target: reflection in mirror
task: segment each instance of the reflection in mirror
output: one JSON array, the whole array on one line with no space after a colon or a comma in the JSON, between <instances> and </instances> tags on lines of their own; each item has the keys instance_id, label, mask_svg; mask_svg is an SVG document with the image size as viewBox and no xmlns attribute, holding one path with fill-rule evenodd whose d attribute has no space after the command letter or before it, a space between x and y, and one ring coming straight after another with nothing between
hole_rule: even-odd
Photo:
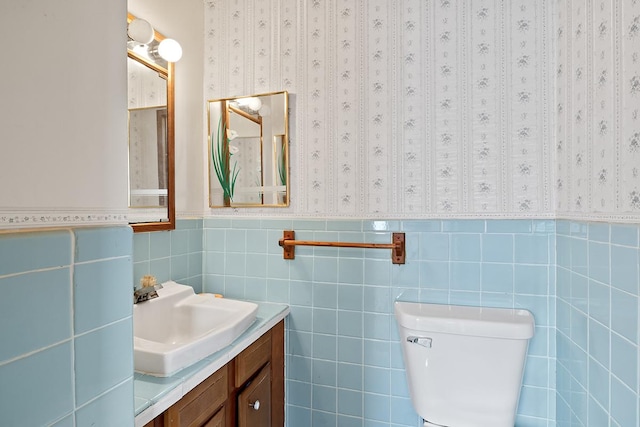
<instances>
[{"instance_id":1,"label":"reflection in mirror","mask_svg":"<svg viewBox=\"0 0 640 427\"><path fill-rule=\"evenodd\" d=\"M128 102L129 124L129 218L135 231L144 231L175 229L175 214L173 189L174 183L174 128L173 73L174 65L155 54L159 42L165 38L154 30L153 40L145 46L130 39L128 46ZM136 18L129 14L129 23Z\"/></svg>"},{"instance_id":2,"label":"reflection in mirror","mask_svg":"<svg viewBox=\"0 0 640 427\"><path fill-rule=\"evenodd\" d=\"M209 153L209 191L210 207L280 207L289 205L288 154L288 93L284 91L259 95L208 101Z\"/></svg>"},{"instance_id":3,"label":"reflection in mirror","mask_svg":"<svg viewBox=\"0 0 640 427\"><path fill-rule=\"evenodd\" d=\"M164 76L129 58L128 60L130 88L141 89L139 94L130 93L129 102L129 171L130 195L129 206L133 208L154 208L167 207L167 183L168 179L167 154L167 120L166 81Z\"/></svg>"}]
</instances>

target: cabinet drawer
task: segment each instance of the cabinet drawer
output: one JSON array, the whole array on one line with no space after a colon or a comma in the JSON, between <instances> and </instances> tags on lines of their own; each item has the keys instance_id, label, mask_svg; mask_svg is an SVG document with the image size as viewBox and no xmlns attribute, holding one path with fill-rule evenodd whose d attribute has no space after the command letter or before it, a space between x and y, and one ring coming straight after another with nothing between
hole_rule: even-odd
<instances>
[{"instance_id":1,"label":"cabinet drawer","mask_svg":"<svg viewBox=\"0 0 640 427\"><path fill-rule=\"evenodd\" d=\"M257 340L236 357L236 365L235 386L239 387L247 381L252 376L264 365L270 360L271 352L271 332L269 331Z\"/></svg>"},{"instance_id":2,"label":"cabinet drawer","mask_svg":"<svg viewBox=\"0 0 640 427\"><path fill-rule=\"evenodd\" d=\"M227 364L188 393L175 405L170 408L167 412L167 424L171 427L199 427L205 424L225 401L228 395Z\"/></svg>"}]
</instances>

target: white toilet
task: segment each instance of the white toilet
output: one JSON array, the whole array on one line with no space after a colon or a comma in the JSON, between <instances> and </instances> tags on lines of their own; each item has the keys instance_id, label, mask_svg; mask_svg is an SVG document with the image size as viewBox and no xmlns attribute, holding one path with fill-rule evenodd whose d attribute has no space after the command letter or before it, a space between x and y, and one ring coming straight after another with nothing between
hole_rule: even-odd
<instances>
[{"instance_id":1,"label":"white toilet","mask_svg":"<svg viewBox=\"0 0 640 427\"><path fill-rule=\"evenodd\" d=\"M530 311L524 310L396 302L395 310L411 399L415 410L425 421L425 426L468 427L514 427L515 419L529 340L534 334L534 320Z\"/></svg>"}]
</instances>

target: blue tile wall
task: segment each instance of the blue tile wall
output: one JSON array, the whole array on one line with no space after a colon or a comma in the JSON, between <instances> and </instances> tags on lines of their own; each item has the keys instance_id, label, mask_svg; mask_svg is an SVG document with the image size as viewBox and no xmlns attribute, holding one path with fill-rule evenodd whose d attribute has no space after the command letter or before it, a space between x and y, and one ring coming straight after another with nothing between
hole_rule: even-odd
<instances>
[{"instance_id":1,"label":"blue tile wall","mask_svg":"<svg viewBox=\"0 0 640 427\"><path fill-rule=\"evenodd\" d=\"M496 221L428 221L291 220L271 219L256 220L204 219L203 287L205 291L221 293L236 298L287 303L292 307L287 326L287 425L292 426L312 425L333 426L421 426L420 419L412 408L408 393L392 303L397 299L425 302L527 308L536 316L536 336L531 342L517 422L518 426L555 426L555 244L555 221L537 220ZM278 242L284 229L295 229L297 239L390 243L390 231L405 231L407 240L407 263L401 266L391 264L389 250L296 247L296 260L284 260Z\"/></svg>"},{"instance_id":2,"label":"blue tile wall","mask_svg":"<svg viewBox=\"0 0 640 427\"><path fill-rule=\"evenodd\" d=\"M70 280L70 265L51 269L26 272L22 274L0 277L0 318L3 325L22 325L26 327L0 327L0 340L3 344L0 348L0 360L8 360L18 357L23 354L53 345L71 337L71 308L72 304ZM32 317L34 313L38 313L38 323L34 325Z\"/></svg>"},{"instance_id":3,"label":"blue tile wall","mask_svg":"<svg viewBox=\"0 0 640 427\"><path fill-rule=\"evenodd\" d=\"M205 290L253 300L285 302L292 306L287 325L287 425L392 426L420 426L418 417L411 407L391 303L397 298L415 301L528 308L536 317L536 337L531 341L516 426L635 426L639 423L638 392L638 297L640 293L639 232L636 225L537 220L447 221L428 220L376 221L301 219L207 219L179 221L176 231L132 235L129 227L100 227L0 235L0 339L7 344L0 347L0 412L10 424L55 425L132 425L133 404L131 330L131 290L143 274L155 274L159 281L171 279ZM341 248L297 248L295 261L285 261L277 243L284 229L295 229L298 238L389 243L389 231L401 230L407 233L407 265L390 265L388 251ZM90 368L97 364L103 367L97 378ZM43 404L24 406L35 399Z\"/></svg>"},{"instance_id":4,"label":"blue tile wall","mask_svg":"<svg viewBox=\"0 0 640 427\"><path fill-rule=\"evenodd\" d=\"M635 225L559 221L557 236L557 389L557 426L639 426L638 351L638 299L640 283L639 272L639 227Z\"/></svg>"},{"instance_id":5,"label":"blue tile wall","mask_svg":"<svg viewBox=\"0 0 640 427\"><path fill-rule=\"evenodd\" d=\"M203 256L203 232L201 219L185 219L176 221L176 229L170 231L135 233L133 237L133 282L136 288L140 286L140 279L145 275L154 275L158 283L171 280L194 287L196 292L201 292L202 288Z\"/></svg>"},{"instance_id":6,"label":"blue tile wall","mask_svg":"<svg viewBox=\"0 0 640 427\"><path fill-rule=\"evenodd\" d=\"M90 425L103 426L133 426L132 296L132 230L128 227L94 227L23 233L0 234L0 342L0 411L5 425L53 425L57 427Z\"/></svg>"}]
</instances>

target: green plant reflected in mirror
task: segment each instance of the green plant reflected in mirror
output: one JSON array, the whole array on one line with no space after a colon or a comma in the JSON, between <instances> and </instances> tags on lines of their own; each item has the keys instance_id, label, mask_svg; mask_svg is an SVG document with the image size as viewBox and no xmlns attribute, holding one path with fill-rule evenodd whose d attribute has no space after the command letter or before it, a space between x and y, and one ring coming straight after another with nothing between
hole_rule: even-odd
<instances>
[{"instance_id":1,"label":"green plant reflected in mirror","mask_svg":"<svg viewBox=\"0 0 640 427\"><path fill-rule=\"evenodd\" d=\"M284 207L289 205L289 178L288 115L288 93L283 91L258 95L212 100L208 101L209 189L209 207Z\"/></svg>"}]
</instances>

